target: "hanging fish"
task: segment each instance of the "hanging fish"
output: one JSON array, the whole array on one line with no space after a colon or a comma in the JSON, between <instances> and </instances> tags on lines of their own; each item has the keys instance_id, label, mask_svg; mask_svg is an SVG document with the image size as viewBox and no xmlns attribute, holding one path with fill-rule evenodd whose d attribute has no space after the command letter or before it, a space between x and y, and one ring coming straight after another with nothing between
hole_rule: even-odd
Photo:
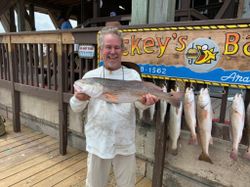
<instances>
[{"instance_id":1,"label":"hanging fish","mask_svg":"<svg viewBox=\"0 0 250 187\"><path fill-rule=\"evenodd\" d=\"M177 155L178 151L178 140L180 135L181 129L181 122L183 106L181 101L179 107L176 107L172 105L170 107L170 113L169 128L170 146L170 150L169 150L171 154L176 155ZM177 86L176 92L180 91L179 90L179 88Z\"/></svg>"},{"instance_id":2,"label":"hanging fish","mask_svg":"<svg viewBox=\"0 0 250 187\"><path fill-rule=\"evenodd\" d=\"M194 93L192 88L187 87L185 92L184 99L184 115L186 123L190 131L190 137L189 144L197 144L197 140L196 127L196 113L195 98Z\"/></svg>"},{"instance_id":3,"label":"hanging fish","mask_svg":"<svg viewBox=\"0 0 250 187\"><path fill-rule=\"evenodd\" d=\"M212 138L211 134L212 128L212 109L210 96L207 88L201 88L200 93L198 97L197 106L197 117L199 130L199 134L202 151L202 152L199 157L199 160L205 161L210 163L212 164L213 163L209 155L209 143L210 143Z\"/></svg>"},{"instance_id":4,"label":"hanging fish","mask_svg":"<svg viewBox=\"0 0 250 187\"><path fill-rule=\"evenodd\" d=\"M149 107L150 121L153 121L155 112L155 104L154 104Z\"/></svg>"},{"instance_id":5,"label":"hanging fish","mask_svg":"<svg viewBox=\"0 0 250 187\"><path fill-rule=\"evenodd\" d=\"M231 128L232 140L233 145L232 146L232 150L230 156L233 160L237 160L238 154L238 150L239 144L241 140L244 126L245 116L245 110L244 103L242 95L237 93L234 97L231 108L230 115Z\"/></svg>"},{"instance_id":6,"label":"hanging fish","mask_svg":"<svg viewBox=\"0 0 250 187\"><path fill-rule=\"evenodd\" d=\"M139 119L142 120L143 118L143 114L144 110L138 109L138 111Z\"/></svg>"},{"instance_id":7,"label":"hanging fish","mask_svg":"<svg viewBox=\"0 0 250 187\"><path fill-rule=\"evenodd\" d=\"M247 150L243 156L245 158L249 160L250 160L250 104L249 102L247 109L246 116L247 114L247 121L246 125L247 123L248 137L248 146Z\"/></svg>"},{"instance_id":8,"label":"hanging fish","mask_svg":"<svg viewBox=\"0 0 250 187\"><path fill-rule=\"evenodd\" d=\"M161 123L163 123L164 122L167 108L167 102L165 100L161 99L160 102L160 115ZM162 91L166 93L167 91L167 87L165 85L162 87Z\"/></svg>"}]
</instances>

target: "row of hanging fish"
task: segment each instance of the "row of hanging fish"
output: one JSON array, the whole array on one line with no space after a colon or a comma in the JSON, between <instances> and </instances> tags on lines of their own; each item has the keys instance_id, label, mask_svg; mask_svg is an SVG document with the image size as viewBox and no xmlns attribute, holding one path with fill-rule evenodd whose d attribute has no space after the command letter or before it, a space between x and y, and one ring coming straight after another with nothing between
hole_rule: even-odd
<instances>
[{"instance_id":1,"label":"row of hanging fish","mask_svg":"<svg viewBox=\"0 0 250 187\"><path fill-rule=\"evenodd\" d=\"M178 140L180 136L181 132L181 124L183 109L184 111L184 118L188 127L190 131L190 137L189 144L197 145L199 141L202 151L198 159L204 161L211 163L213 163L210 157L209 152L209 145L212 144L212 125L213 113L211 101L208 89L202 87L196 99L193 89L188 87L186 88L184 97L183 101L179 107L170 106L168 128L170 143L169 141L168 151L174 155L177 155L178 151ZM244 103L242 95L237 93L234 97L231 108L230 113L230 125L232 140L232 150L230 154L230 158L237 161L238 154L238 150L242 135L245 122L245 112ZM250 103L247 109L247 120L249 139L248 141L249 145L243 157L250 160ZM163 123L165 119L167 104L167 102L163 100L160 100L160 114L161 122ZM155 105L151 105L149 112L150 120L153 120L155 111ZM162 88L165 93L167 91L166 86ZM142 110L140 113L140 118L142 118ZM177 87L176 92L180 91Z\"/></svg>"}]
</instances>

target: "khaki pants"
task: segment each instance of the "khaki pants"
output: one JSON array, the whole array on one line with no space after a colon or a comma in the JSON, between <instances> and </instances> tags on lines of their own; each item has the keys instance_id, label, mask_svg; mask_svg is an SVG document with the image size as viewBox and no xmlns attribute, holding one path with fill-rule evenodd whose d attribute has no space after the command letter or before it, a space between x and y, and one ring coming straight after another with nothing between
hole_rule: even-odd
<instances>
[{"instance_id":1,"label":"khaki pants","mask_svg":"<svg viewBox=\"0 0 250 187\"><path fill-rule=\"evenodd\" d=\"M89 153L88 155L87 164L88 171L87 172L86 187L104 187L107 185L109 176L110 174L111 165L113 166L114 176L115 174L116 183L118 187L133 187L135 186L136 178L136 162L135 155L124 156L122 155L116 155L115 158L111 159L102 159L95 155Z\"/></svg>"}]
</instances>

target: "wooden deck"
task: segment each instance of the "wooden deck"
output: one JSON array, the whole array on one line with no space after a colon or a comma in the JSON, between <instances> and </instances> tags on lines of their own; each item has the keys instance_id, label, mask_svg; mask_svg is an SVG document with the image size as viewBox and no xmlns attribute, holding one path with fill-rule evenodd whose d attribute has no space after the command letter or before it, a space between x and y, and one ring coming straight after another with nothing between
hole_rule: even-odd
<instances>
[{"instance_id":1,"label":"wooden deck","mask_svg":"<svg viewBox=\"0 0 250 187\"><path fill-rule=\"evenodd\" d=\"M6 127L7 134L0 137L0 185L5 187L10 186L39 186L43 187L56 186L60 187L77 186L85 186L84 184L86 177L86 160L87 156L86 152L81 151L71 147L68 147L68 152L65 156L59 155L59 144L57 140L40 132L37 132L22 126L22 133L13 133L11 122L7 120ZM137 176L137 182L136 187L151 187L151 181L143 176ZM115 186L114 179L111 175L108 187Z\"/></svg>"}]
</instances>

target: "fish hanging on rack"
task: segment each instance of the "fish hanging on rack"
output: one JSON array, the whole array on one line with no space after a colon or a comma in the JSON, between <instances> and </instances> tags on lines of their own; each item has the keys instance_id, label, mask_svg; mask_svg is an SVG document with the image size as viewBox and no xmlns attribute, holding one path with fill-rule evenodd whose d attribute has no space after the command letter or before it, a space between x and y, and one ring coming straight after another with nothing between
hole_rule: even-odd
<instances>
[{"instance_id":1,"label":"fish hanging on rack","mask_svg":"<svg viewBox=\"0 0 250 187\"><path fill-rule=\"evenodd\" d=\"M195 98L194 93L192 88L188 87L187 87L185 92L184 99L184 115L186 123L190 131L190 137L189 144L198 144L197 142L196 125L197 124L196 119L196 113Z\"/></svg>"},{"instance_id":2,"label":"fish hanging on rack","mask_svg":"<svg viewBox=\"0 0 250 187\"><path fill-rule=\"evenodd\" d=\"M143 118L143 114L144 110L140 109L138 109L138 116L141 121Z\"/></svg>"},{"instance_id":3,"label":"fish hanging on rack","mask_svg":"<svg viewBox=\"0 0 250 187\"><path fill-rule=\"evenodd\" d=\"M199 160L205 161L210 163L212 164L213 163L209 155L209 145L212 141L211 130L212 132L212 114L213 116L211 101L208 89L206 88L201 88L200 93L198 96L197 105L197 116L199 131L200 145L201 143L202 152L199 157Z\"/></svg>"},{"instance_id":4,"label":"fish hanging on rack","mask_svg":"<svg viewBox=\"0 0 250 187\"><path fill-rule=\"evenodd\" d=\"M176 107L172 105L170 107L170 111L169 128L170 146L170 150L169 150L171 154L176 155L178 154L178 140L180 135L181 129L181 123L182 115L183 105L181 101L179 107ZM177 92L179 92L179 88L177 86L176 91Z\"/></svg>"},{"instance_id":5,"label":"fish hanging on rack","mask_svg":"<svg viewBox=\"0 0 250 187\"><path fill-rule=\"evenodd\" d=\"M242 95L237 93L234 97L233 100L230 113L231 132L232 137L232 141L233 145L232 146L232 150L230 156L230 158L236 161L238 156L238 149L242 136L244 126L245 118L245 110L244 103Z\"/></svg>"},{"instance_id":6,"label":"fish hanging on rack","mask_svg":"<svg viewBox=\"0 0 250 187\"><path fill-rule=\"evenodd\" d=\"M164 122L167 108L167 102L165 100L161 99L160 102L160 115L161 123L163 123ZM163 84L162 91L166 93L167 92L167 88L165 84L164 86Z\"/></svg>"},{"instance_id":7,"label":"fish hanging on rack","mask_svg":"<svg viewBox=\"0 0 250 187\"><path fill-rule=\"evenodd\" d=\"M249 102L246 113L247 117L247 124L246 122L247 126L247 128L248 132L247 130L248 134L247 132L248 138L248 147L246 151L243 156L245 158L249 160L250 160L250 104Z\"/></svg>"},{"instance_id":8,"label":"fish hanging on rack","mask_svg":"<svg viewBox=\"0 0 250 187\"><path fill-rule=\"evenodd\" d=\"M154 104L150 106L149 109L149 113L150 121L153 121L155 112L155 104Z\"/></svg>"}]
</instances>

